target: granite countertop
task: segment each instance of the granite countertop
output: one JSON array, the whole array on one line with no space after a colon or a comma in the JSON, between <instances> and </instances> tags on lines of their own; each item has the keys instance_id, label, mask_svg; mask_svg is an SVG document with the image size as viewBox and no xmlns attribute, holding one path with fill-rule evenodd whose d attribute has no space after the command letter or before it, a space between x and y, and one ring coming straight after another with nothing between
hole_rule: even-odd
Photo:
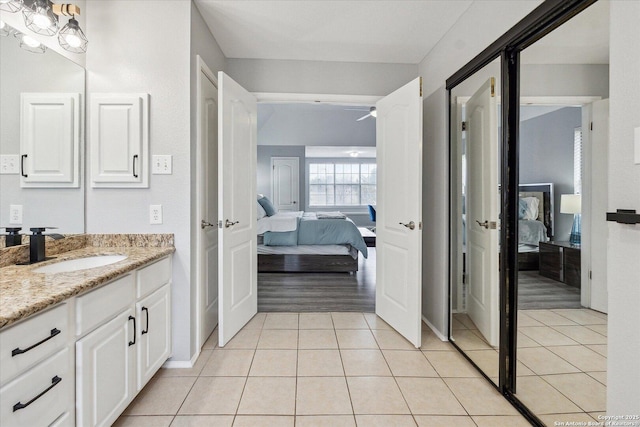
<instances>
[{"instance_id":1,"label":"granite countertop","mask_svg":"<svg viewBox=\"0 0 640 427\"><path fill-rule=\"evenodd\" d=\"M91 246L59 254L54 259L31 265L11 265L0 269L0 329L5 327L55 304L100 286L121 275L136 269L148 263L173 253L176 249L172 246L156 247L101 247ZM36 268L63 260L87 257L96 255L127 255L126 259L110 265L71 272L46 274L32 272Z\"/></svg>"}]
</instances>

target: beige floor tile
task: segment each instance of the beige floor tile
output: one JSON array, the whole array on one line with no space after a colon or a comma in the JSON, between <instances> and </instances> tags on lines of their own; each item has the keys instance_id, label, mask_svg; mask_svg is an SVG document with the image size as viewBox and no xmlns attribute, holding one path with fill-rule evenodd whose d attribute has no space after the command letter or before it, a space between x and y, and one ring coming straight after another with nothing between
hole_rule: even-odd
<instances>
[{"instance_id":1,"label":"beige floor tile","mask_svg":"<svg viewBox=\"0 0 640 427\"><path fill-rule=\"evenodd\" d=\"M192 368L173 368L169 369L165 368L161 368L156 375L158 377L169 377L190 376L197 377L201 372L211 355L214 350L202 350L197 360Z\"/></svg>"},{"instance_id":2,"label":"beige floor tile","mask_svg":"<svg viewBox=\"0 0 640 427\"><path fill-rule=\"evenodd\" d=\"M356 427L356 423L353 415L313 415L309 416L296 416L296 427Z\"/></svg>"},{"instance_id":3,"label":"beige floor tile","mask_svg":"<svg viewBox=\"0 0 640 427\"><path fill-rule=\"evenodd\" d=\"M492 350L493 348L488 344L473 331L471 330L458 330L460 331L455 331L452 335L454 342L463 350L482 350L487 349Z\"/></svg>"},{"instance_id":4,"label":"beige floor tile","mask_svg":"<svg viewBox=\"0 0 640 427\"><path fill-rule=\"evenodd\" d=\"M590 412L589 415L596 421L601 422L603 421L605 416L606 416L606 412L602 411L604 412Z\"/></svg>"},{"instance_id":5,"label":"beige floor tile","mask_svg":"<svg viewBox=\"0 0 640 427\"><path fill-rule=\"evenodd\" d=\"M355 414L381 414L390 415L411 413L394 379L390 377L348 377L347 380Z\"/></svg>"},{"instance_id":6,"label":"beige floor tile","mask_svg":"<svg viewBox=\"0 0 640 427\"><path fill-rule=\"evenodd\" d=\"M211 350L217 347L218 345L218 328L216 327L212 333L207 339L203 345L202 349L205 350Z\"/></svg>"},{"instance_id":7,"label":"beige floor tile","mask_svg":"<svg viewBox=\"0 0 640 427\"><path fill-rule=\"evenodd\" d=\"M477 427L470 416L444 416L422 415L415 415L414 417L417 423L418 427Z\"/></svg>"},{"instance_id":8,"label":"beige floor tile","mask_svg":"<svg viewBox=\"0 0 640 427\"><path fill-rule=\"evenodd\" d=\"M479 427L530 427L531 424L521 415L514 415L510 416L473 416L473 420L477 425Z\"/></svg>"},{"instance_id":9,"label":"beige floor tile","mask_svg":"<svg viewBox=\"0 0 640 427\"><path fill-rule=\"evenodd\" d=\"M605 357L607 357L607 352L608 352L606 344L597 344L595 345L586 345L586 347L596 352Z\"/></svg>"},{"instance_id":10,"label":"beige floor tile","mask_svg":"<svg viewBox=\"0 0 640 427\"><path fill-rule=\"evenodd\" d=\"M453 315L455 319L459 321L468 329L477 329L477 327L476 326L468 315L463 313L458 313Z\"/></svg>"},{"instance_id":11,"label":"beige floor tile","mask_svg":"<svg viewBox=\"0 0 640 427\"><path fill-rule=\"evenodd\" d=\"M196 381L196 377L167 377L163 378L153 378L143 389L125 411L123 415L175 415L180 407L185 398Z\"/></svg>"},{"instance_id":12,"label":"beige floor tile","mask_svg":"<svg viewBox=\"0 0 640 427\"><path fill-rule=\"evenodd\" d=\"M454 317L452 320L451 327L453 331L460 330L468 329L464 324Z\"/></svg>"},{"instance_id":13,"label":"beige floor tile","mask_svg":"<svg viewBox=\"0 0 640 427\"><path fill-rule=\"evenodd\" d=\"M425 355L421 352L415 351L393 350L383 350L383 354L394 376L431 377L436 377L439 375L427 360Z\"/></svg>"},{"instance_id":14,"label":"beige floor tile","mask_svg":"<svg viewBox=\"0 0 640 427\"><path fill-rule=\"evenodd\" d=\"M299 325L298 324L299 319L297 313L267 313L267 315L262 329L298 329Z\"/></svg>"},{"instance_id":15,"label":"beige floor tile","mask_svg":"<svg viewBox=\"0 0 640 427\"><path fill-rule=\"evenodd\" d=\"M173 419L173 416L129 416L123 415L116 420L112 427L169 427Z\"/></svg>"},{"instance_id":16,"label":"beige floor tile","mask_svg":"<svg viewBox=\"0 0 640 427\"><path fill-rule=\"evenodd\" d=\"M338 345L335 331L332 329L313 329L305 330L301 329L299 332L299 349L337 349Z\"/></svg>"},{"instance_id":17,"label":"beige floor tile","mask_svg":"<svg viewBox=\"0 0 640 427\"><path fill-rule=\"evenodd\" d=\"M297 368L297 350L265 350L257 349L248 375L253 376L296 376Z\"/></svg>"},{"instance_id":18,"label":"beige floor tile","mask_svg":"<svg viewBox=\"0 0 640 427\"><path fill-rule=\"evenodd\" d=\"M344 377L298 377L297 394L296 415L340 415L353 414L352 408L346 381Z\"/></svg>"},{"instance_id":19,"label":"beige floor tile","mask_svg":"<svg viewBox=\"0 0 640 427\"><path fill-rule=\"evenodd\" d=\"M171 427L231 427L233 424L234 416L230 415L194 415L190 416L176 416L171 425Z\"/></svg>"},{"instance_id":20,"label":"beige floor tile","mask_svg":"<svg viewBox=\"0 0 640 427\"><path fill-rule=\"evenodd\" d=\"M179 410L180 415L189 414L235 414L237 409L246 379L241 377L199 377Z\"/></svg>"},{"instance_id":21,"label":"beige floor tile","mask_svg":"<svg viewBox=\"0 0 640 427\"><path fill-rule=\"evenodd\" d=\"M369 329L369 326L366 321L364 317L363 313L331 313L332 318L335 329Z\"/></svg>"},{"instance_id":22,"label":"beige floor tile","mask_svg":"<svg viewBox=\"0 0 640 427\"><path fill-rule=\"evenodd\" d=\"M467 415L467 413L443 380L439 378L396 378L398 384L413 414L430 415Z\"/></svg>"},{"instance_id":23,"label":"beige floor tile","mask_svg":"<svg viewBox=\"0 0 640 427\"><path fill-rule=\"evenodd\" d=\"M541 377L566 396L573 402L586 412L606 411L606 387L598 381L586 374L581 373L575 374L551 375Z\"/></svg>"},{"instance_id":24,"label":"beige floor tile","mask_svg":"<svg viewBox=\"0 0 640 427\"><path fill-rule=\"evenodd\" d=\"M223 348L227 350L232 349L255 349L258 343L260 336L262 330L242 330L237 333Z\"/></svg>"},{"instance_id":25,"label":"beige floor tile","mask_svg":"<svg viewBox=\"0 0 640 427\"><path fill-rule=\"evenodd\" d=\"M421 350L444 351L456 351L449 341L443 341L436 335L430 330L423 330L421 339L422 341L421 346Z\"/></svg>"},{"instance_id":26,"label":"beige floor tile","mask_svg":"<svg viewBox=\"0 0 640 427\"><path fill-rule=\"evenodd\" d=\"M233 427L293 427L295 423L295 416L256 415L237 415L233 424Z\"/></svg>"},{"instance_id":27,"label":"beige floor tile","mask_svg":"<svg viewBox=\"0 0 640 427\"><path fill-rule=\"evenodd\" d=\"M458 352L424 351L425 355L438 374L442 377L479 377L480 375L476 369Z\"/></svg>"},{"instance_id":28,"label":"beige floor tile","mask_svg":"<svg viewBox=\"0 0 640 427\"><path fill-rule=\"evenodd\" d=\"M592 330L604 336L608 336L608 325L606 324L600 324L596 325L586 325L587 328Z\"/></svg>"},{"instance_id":29,"label":"beige floor tile","mask_svg":"<svg viewBox=\"0 0 640 427\"><path fill-rule=\"evenodd\" d=\"M298 330L273 330L263 329L256 348L263 349L297 349L298 341Z\"/></svg>"},{"instance_id":30,"label":"beige floor tile","mask_svg":"<svg viewBox=\"0 0 640 427\"><path fill-rule=\"evenodd\" d=\"M607 337L604 336L594 331L583 326L554 326L554 329L571 338L577 342L581 344L607 344Z\"/></svg>"},{"instance_id":31,"label":"beige floor tile","mask_svg":"<svg viewBox=\"0 0 640 427\"><path fill-rule=\"evenodd\" d=\"M414 345L409 342L404 337L394 330L372 330L373 334L378 344L381 349L398 350L417 350Z\"/></svg>"},{"instance_id":32,"label":"beige floor tile","mask_svg":"<svg viewBox=\"0 0 640 427\"><path fill-rule=\"evenodd\" d=\"M364 313L365 319L370 329L375 330L393 330L387 323L374 313Z\"/></svg>"},{"instance_id":33,"label":"beige floor tile","mask_svg":"<svg viewBox=\"0 0 640 427\"><path fill-rule=\"evenodd\" d=\"M524 311L519 311L518 314L517 322L518 328L523 327L538 327L545 326L544 324L534 319L523 312Z\"/></svg>"},{"instance_id":34,"label":"beige floor tile","mask_svg":"<svg viewBox=\"0 0 640 427\"><path fill-rule=\"evenodd\" d=\"M547 326L564 325L577 325L577 323L570 320L565 317L555 313L549 310L523 310L524 314L537 321Z\"/></svg>"},{"instance_id":35,"label":"beige floor tile","mask_svg":"<svg viewBox=\"0 0 640 427\"><path fill-rule=\"evenodd\" d=\"M607 384L607 372L585 372L589 375L601 383L606 386Z\"/></svg>"},{"instance_id":36,"label":"beige floor tile","mask_svg":"<svg viewBox=\"0 0 640 427\"><path fill-rule=\"evenodd\" d=\"M551 351L564 359L583 372L590 371L606 371L607 367L607 358L584 346L562 346L560 347L546 347Z\"/></svg>"},{"instance_id":37,"label":"beige floor tile","mask_svg":"<svg viewBox=\"0 0 640 427\"><path fill-rule=\"evenodd\" d=\"M296 378L274 377L248 377L237 413L244 415L294 415L296 402Z\"/></svg>"},{"instance_id":38,"label":"beige floor tile","mask_svg":"<svg viewBox=\"0 0 640 427\"><path fill-rule=\"evenodd\" d=\"M520 332L537 342L543 346L562 346L577 345L578 343L565 335L549 327L524 327L519 329Z\"/></svg>"},{"instance_id":39,"label":"beige floor tile","mask_svg":"<svg viewBox=\"0 0 640 427\"><path fill-rule=\"evenodd\" d=\"M411 415L356 415L357 427L391 427L389 426L398 427L417 427L416 423Z\"/></svg>"},{"instance_id":40,"label":"beige floor tile","mask_svg":"<svg viewBox=\"0 0 640 427\"><path fill-rule=\"evenodd\" d=\"M519 330L517 336L517 347L518 349L522 348L537 347L541 347L540 343L537 342L524 334Z\"/></svg>"},{"instance_id":41,"label":"beige floor tile","mask_svg":"<svg viewBox=\"0 0 640 427\"><path fill-rule=\"evenodd\" d=\"M498 376L499 364L499 359L498 352L494 350L471 350L465 352L468 357L487 375L492 378Z\"/></svg>"},{"instance_id":42,"label":"beige floor tile","mask_svg":"<svg viewBox=\"0 0 640 427\"><path fill-rule=\"evenodd\" d=\"M236 350L216 349L211 356L201 372L201 376L247 376L251 365L255 350Z\"/></svg>"},{"instance_id":43,"label":"beige floor tile","mask_svg":"<svg viewBox=\"0 0 640 427\"><path fill-rule=\"evenodd\" d=\"M535 373L539 375L567 373L579 372L579 369L578 369L563 359L544 347L539 347L537 348L528 348L518 349L517 356L519 362L520 362Z\"/></svg>"},{"instance_id":44,"label":"beige floor tile","mask_svg":"<svg viewBox=\"0 0 640 427\"><path fill-rule=\"evenodd\" d=\"M380 350L370 349L372 350L341 350L342 361L346 376L393 376L382 353Z\"/></svg>"},{"instance_id":45,"label":"beige floor tile","mask_svg":"<svg viewBox=\"0 0 640 427\"><path fill-rule=\"evenodd\" d=\"M378 345L371 331L367 329L365 330L336 330L336 334L338 343L340 349L379 349Z\"/></svg>"},{"instance_id":46,"label":"beige floor tile","mask_svg":"<svg viewBox=\"0 0 640 427\"><path fill-rule=\"evenodd\" d=\"M589 415L585 413L578 413L570 414L564 413L566 414L558 414L538 415L541 421L542 421L548 426L556 426L565 425L563 426L574 425L578 426L581 425L588 425L589 421L593 423L594 419Z\"/></svg>"},{"instance_id":47,"label":"beige floor tile","mask_svg":"<svg viewBox=\"0 0 640 427\"><path fill-rule=\"evenodd\" d=\"M591 310L585 309L554 309L553 312L560 315L565 317L581 325L607 325L607 319L594 314L595 312Z\"/></svg>"},{"instance_id":48,"label":"beige floor tile","mask_svg":"<svg viewBox=\"0 0 640 427\"><path fill-rule=\"evenodd\" d=\"M339 350L298 350L298 377L315 376L344 376L344 372Z\"/></svg>"},{"instance_id":49,"label":"beige floor tile","mask_svg":"<svg viewBox=\"0 0 640 427\"><path fill-rule=\"evenodd\" d=\"M484 378L446 378L444 380L454 394L467 412L471 415L516 415L518 413L510 403L491 385Z\"/></svg>"},{"instance_id":50,"label":"beige floor tile","mask_svg":"<svg viewBox=\"0 0 640 427\"><path fill-rule=\"evenodd\" d=\"M263 328L267 313L257 313L243 328L243 330L252 330L257 329L259 330Z\"/></svg>"},{"instance_id":51,"label":"beige floor tile","mask_svg":"<svg viewBox=\"0 0 640 427\"><path fill-rule=\"evenodd\" d=\"M334 329L332 318L330 313L299 313L299 329Z\"/></svg>"},{"instance_id":52,"label":"beige floor tile","mask_svg":"<svg viewBox=\"0 0 640 427\"><path fill-rule=\"evenodd\" d=\"M594 316L599 317L603 319L608 319L608 314L600 312L595 310L589 309L583 309L588 311L588 313Z\"/></svg>"},{"instance_id":53,"label":"beige floor tile","mask_svg":"<svg viewBox=\"0 0 640 427\"><path fill-rule=\"evenodd\" d=\"M543 379L537 376L518 377L516 393L516 397L520 400L534 413L538 415L581 412L580 408L572 402Z\"/></svg>"}]
</instances>

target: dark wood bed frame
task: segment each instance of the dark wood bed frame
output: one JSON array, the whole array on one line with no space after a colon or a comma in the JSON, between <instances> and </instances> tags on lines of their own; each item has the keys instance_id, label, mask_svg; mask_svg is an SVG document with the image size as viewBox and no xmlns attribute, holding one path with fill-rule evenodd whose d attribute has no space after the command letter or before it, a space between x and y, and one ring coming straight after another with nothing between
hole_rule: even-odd
<instances>
[{"instance_id":1,"label":"dark wood bed frame","mask_svg":"<svg viewBox=\"0 0 640 427\"><path fill-rule=\"evenodd\" d=\"M348 272L350 273L358 271L358 258L354 259L351 255L319 255L287 254L258 254L258 272L284 272L288 273L293 272L317 273L330 272Z\"/></svg>"},{"instance_id":2,"label":"dark wood bed frame","mask_svg":"<svg viewBox=\"0 0 640 427\"><path fill-rule=\"evenodd\" d=\"M547 229L547 235L550 240L553 238L553 205L552 201L553 193L553 184L521 184L519 190L521 192L543 192L543 216L542 220ZM518 266L519 270L539 270L539 252L522 252L518 254Z\"/></svg>"}]
</instances>

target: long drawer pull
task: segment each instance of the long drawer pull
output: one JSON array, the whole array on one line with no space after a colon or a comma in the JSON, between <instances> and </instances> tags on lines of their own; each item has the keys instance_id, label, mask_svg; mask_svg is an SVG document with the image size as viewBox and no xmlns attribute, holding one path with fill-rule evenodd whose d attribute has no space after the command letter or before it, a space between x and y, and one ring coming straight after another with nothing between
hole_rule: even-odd
<instances>
[{"instance_id":1,"label":"long drawer pull","mask_svg":"<svg viewBox=\"0 0 640 427\"><path fill-rule=\"evenodd\" d=\"M128 319L133 321L133 341L129 341L128 346L130 346L135 345L136 341L136 321L135 317L131 316L129 316Z\"/></svg>"},{"instance_id":2,"label":"long drawer pull","mask_svg":"<svg viewBox=\"0 0 640 427\"><path fill-rule=\"evenodd\" d=\"M50 334L51 335L46 338L36 343L25 349L15 348L12 352L12 357L13 357L20 354L25 353L42 344L51 339L62 332L59 329L55 328L51 330Z\"/></svg>"},{"instance_id":3,"label":"long drawer pull","mask_svg":"<svg viewBox=\"0 0 640 427\"><path fill-rule=\"evenodd\" d=\"M20 402L16 403L13 407L13 412L23 409L27 407L31 404L37 400L53 388L62 381L62 378L61 378L56 375L51 380L52 384L47 388L39 394L26 403L24 403L24 404Z\"/></svg>"},{"instance_id":4,"label":"long drawer pull","mask_svg":"<svg viewBox=\"0 0 640 427\"><path fill-rule=\"evenodd\" d=\"M141 331L141 335L147 334L149 330L149 312L147 307L142 307L141 311L144 311L146 314L146 329L145 329Z\"/></svg>"}]
</instances>

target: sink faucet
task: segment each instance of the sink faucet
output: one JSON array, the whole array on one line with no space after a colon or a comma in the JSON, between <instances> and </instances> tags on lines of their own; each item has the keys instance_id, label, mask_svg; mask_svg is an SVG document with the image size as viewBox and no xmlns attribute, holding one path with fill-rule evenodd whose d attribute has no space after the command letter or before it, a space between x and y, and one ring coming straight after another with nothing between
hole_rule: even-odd
<instances>
[{"instance_id":1,"label":"sink faucet","mask_svg":"<svg viewBox=\"0 0 640 427\"><path fill-rule=\"evenodd\" d=\"M4 227L7 233L5 242L5 247L17 246L22 244L22 235L18 233L21 231L22 227Z\"/></svg>"},{"instance_id":2,"label":"sink faucet","mask_svg":"<svg viewBox=\"0 0 640 427\"><path fill-rule=\"evenodd\" d=\"M54 227L35 227L29 229L34 233L30 238L30 263L35 263L46 260L45 249L45 235L41 234L47 229L56 228ZM60 234L49 234L49 236L56 240L64 238L64 236Z\"/></svg>"}]
</instances>

